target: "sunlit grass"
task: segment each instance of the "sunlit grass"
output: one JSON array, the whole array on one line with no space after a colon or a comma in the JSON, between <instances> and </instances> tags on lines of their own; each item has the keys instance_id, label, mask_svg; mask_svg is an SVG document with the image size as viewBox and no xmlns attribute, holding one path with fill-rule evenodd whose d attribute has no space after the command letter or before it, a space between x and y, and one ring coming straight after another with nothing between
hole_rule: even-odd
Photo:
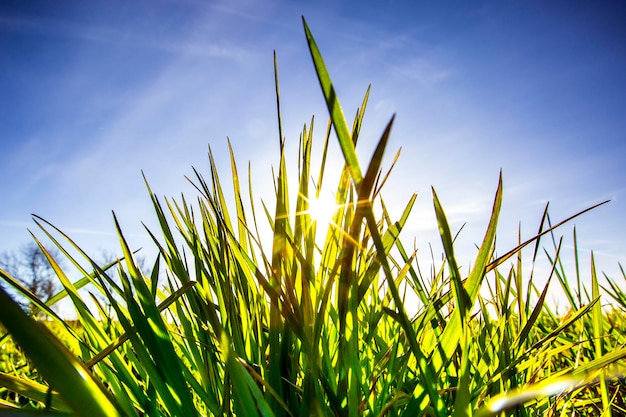
<instances>
[{"instance_id":1,"label":"sunlit grass","mask_svg":"<svg viewBox=\"0 0 626 417\"><path fill-rule=\"evenodd\" d=\"M324 193L308 199L308 209L303 214L307 214L313 222L317 223L320 227L325 228L329 225L334 226L338 226L332 222L336 213L343 208L341 205L337 205L335 197L328 193Z\"/></svg>"},{"instance_id":2,"label":"sunlit grass","mask_svg":"<svg viewBox=\"0 0 626 417\"><path fill-rule=\"evenodd\" d=\"M625 311L601 309L609 296L624 309L626 296L615 277L602 286L594 262L588 275L592 287L585 291L579 270L573 275L565 267L555 229L585 211L552 225L546 210L537 235L501 256L495 256L496 234L504 187L502 176L494 182L494 196L483 238L468 271L458 266L454 237L446 218L444 201L431 191L444 253L443 261L425 275L417 263L417 252L407 248L400 237L417 197L408 195L397 219L390 216L383 198L383 184L394 179L382 162L394 119L382 128L372 157L363 164L355 151L360 132L368 100L368 91L351 124L347 122L318 47L305 23L305 34L331 120L320 141L314 138L312 122L301 131L297 173L288 172L282 127L278 75L276 70L280 157L274 178L274 195L259 201L250 183L251 172L242 176L231 148L228 182L218 172L211 153L207 178L197 171L191 180L198 192L194 198L161 199L147 186L160 230L147 230L158 252L148 273L141 270L116 218L114 222L120 241L120 260L101 266L59 229L36 216L41 233L65 255L71 268L63 269L48 257L65 290L47 303L32 299L47 319L38 323L2 292L0 318L6 329L0 341L0 415L19 410L30 415L43 408L48 415L192 416L197 415L278 416L328 415L343 416L475 416L598 415L624 415ZM566 316L555 315L546 299L549 286L558 284L570 306ZM330 141L337 139L346 164L332 177L326 164ZM69 324L49 307L69 297L79 322ZM530 252L532 262L544 255L553 267L546 277L521 267ZM0 269L0 276L18 292L28 295L18 280ZM320 165L312 164L313 149L320 144ZM267 223L271 232L269 243L259 231ZM417 308L407 309L408 296L419 301ZM295 175L298 184L288 186Z\"/></svg>"}]
</instances>

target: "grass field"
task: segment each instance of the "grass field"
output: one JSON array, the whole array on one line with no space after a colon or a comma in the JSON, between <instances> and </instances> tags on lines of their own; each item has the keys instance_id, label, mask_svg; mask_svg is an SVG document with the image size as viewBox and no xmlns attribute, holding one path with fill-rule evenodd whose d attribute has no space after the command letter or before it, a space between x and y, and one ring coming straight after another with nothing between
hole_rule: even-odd
<instances>
[{"instance_id":1,"label":"grass field","mask_svg":"<svg viewBox=\"0 0 626 417\"><path fill-rule=\"evenodd\" d=\"M320 53L305 22L305 34L330 118L321 142L323 159L318 167L312 165L313 123L304 127L299 141L297 187L291 189L283 151L276 171L273 204L260 203L240 174L233 153L226 187L211 154L208 180L196 170L197 197L162 200L147 186L161 230L147 230L160 254L147 274L139 268L116 220L121 259L109 265L98 265L66 235L40 217L35 218L43 236L59 248L72 268L62 269L49 257L64 290L45 304L33 298L46 319L30 318L3 289L0 293L0 319L4 327L0 341L0 415L145 416L235 415L240 416L452 416L625 415L626 293L622 290L626 276L600 279L593 261L591 271L567 271L560 254L561 243L554 230L572 218L552 225L546 210L538 235L501 256L493 255L502 198L502 180L494 181L495 194L489 223L469 271L458 268L453 235L435 190L432 194L445 260L426 276L418 266L415 252L404 246L400 236L417 196L409 196L399 218L391 218L383 199L383 185L394 178L381 164L394 119L386 126L370 160L362 164L355 150L368 99L366 95L351 124L347 122ZM328 183L325 161L334 130L346 163L336 183ZM317 221L309 208L324 188L337 196L331 222ZM556 315L546 301L548 285L559 286L570 307L566 315ZM552 266L548 276L538 277L521 256L547 256ZM78 319L69 323L51 309L64 298L72 301ZM0 270L5 283L28 298L28 293L15 278ZM270 222L272 242L263 247L259 225ZM276 72L279 136L283 148L278 77ZM420 301L416 312L406 310L407 294Z\"/></svg>"}]
</instances>

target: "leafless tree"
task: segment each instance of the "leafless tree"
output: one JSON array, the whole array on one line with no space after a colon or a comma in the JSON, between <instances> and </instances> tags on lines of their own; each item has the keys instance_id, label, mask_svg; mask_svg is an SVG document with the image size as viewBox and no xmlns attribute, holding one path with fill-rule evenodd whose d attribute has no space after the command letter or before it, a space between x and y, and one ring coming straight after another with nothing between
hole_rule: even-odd
<instances>
[{"instance_id":1,"label":"leafless tree","mask_svg":"<svg viewBox=\"0 0 626 417\"><path fill-rule=\"evenodd\" d=\"M0 267L12 276L39 299L45 302L49 300L57 291L59 287L56 276L52 267L44 254L35 242L31 242L26 244L16 251L7 251L0 253ZM61 261L59 251L50 247L45 250L54 258L57 263ZM31 303L24 306L34 315L36 312L36 307Z\"/></svg>"}]
</instances>

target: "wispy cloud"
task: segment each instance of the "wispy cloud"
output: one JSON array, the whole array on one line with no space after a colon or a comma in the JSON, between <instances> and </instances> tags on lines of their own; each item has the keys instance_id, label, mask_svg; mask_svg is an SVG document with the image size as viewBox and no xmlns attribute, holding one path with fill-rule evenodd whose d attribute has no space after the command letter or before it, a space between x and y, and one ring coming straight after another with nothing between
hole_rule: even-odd
<instances>
[{"instance_id":1,"label":"wispy cloud","mask_svg":"<svg viewBox=\"0 0 626 417\"><path fill-rule=\"evenodd\" d=\"M401 76L425 85L429 85L439 83L444 81L450 77L452 73L450 69L443 66L430 59L419 57L413 57L405 61L402 61L389 65L391 73L397 76Z\"/></svg>"},{"instance_id":2,"label":"wispy cloud","mask_svg":"<svg viewBox=\"0 0 626 417\"><path fill-rule=\"evenodd\" d=\"M157 50L181 56L210 57L217 57L242 60L254 52L236 44L216 41L211 41L205 37L198 39L193 39L193 31L177 35L158 33L144 33L132 27L126 28L121 26L91 25L79 23L73 20L63 20L49 17L31 16L6 16L0 16L0 25L3 29L14 33L59 38L66 38L83 42L109 44L119 46ZM189 27L195 27L191 23Z\"/></svg>"},{"instance_id":3,"label":"wispy cloud","mask_svg":"<svg viewBox=\"0 0 626 417\"><path fill-rule=\"evenodd\" d=\"M15 221L1 220L0 221L0 226L5 227L16 228L25 229L32 226L32 224L31 223Z\"/></svg>"}]
</instances>

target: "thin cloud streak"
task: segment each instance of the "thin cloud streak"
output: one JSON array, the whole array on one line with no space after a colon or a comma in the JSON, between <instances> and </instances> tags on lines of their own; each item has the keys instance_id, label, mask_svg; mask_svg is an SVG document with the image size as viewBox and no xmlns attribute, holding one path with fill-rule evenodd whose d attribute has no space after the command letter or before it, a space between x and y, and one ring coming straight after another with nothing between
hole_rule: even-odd
<instances>
[{"instance_id":1,"label":"thin cloud streak","mask_svg":"<svg viewBox=\"0 0 626 417\"><path fill-rule=\"evenodd\" d=\"M133 31L121 30L116 27L86 25L48 17L32 17L0 16L0 27L15 34L26 35L33 35L56 38L62 38L85 43L95 43L106 44L119 47L150 49L171 53L178 56L207 57L215 57L233 59L241 62L254 52L233 44L227 44L215 42L211 42L206 39L189 39L189 34L184 34L180 40L167 35L157 38Z\"/></svg>"},{"instance_id":2,"label":"thin cloud streak","mask_svg":"<svg viewBox=\"0 0 626 417\"><path fill-rule=\"evenodd\" d=\"M4 220L0 220L0 226L5 227L16 228L25 229L32 226L32 224L24 222L16 221Z\"/></svg>"}]
</instances>

